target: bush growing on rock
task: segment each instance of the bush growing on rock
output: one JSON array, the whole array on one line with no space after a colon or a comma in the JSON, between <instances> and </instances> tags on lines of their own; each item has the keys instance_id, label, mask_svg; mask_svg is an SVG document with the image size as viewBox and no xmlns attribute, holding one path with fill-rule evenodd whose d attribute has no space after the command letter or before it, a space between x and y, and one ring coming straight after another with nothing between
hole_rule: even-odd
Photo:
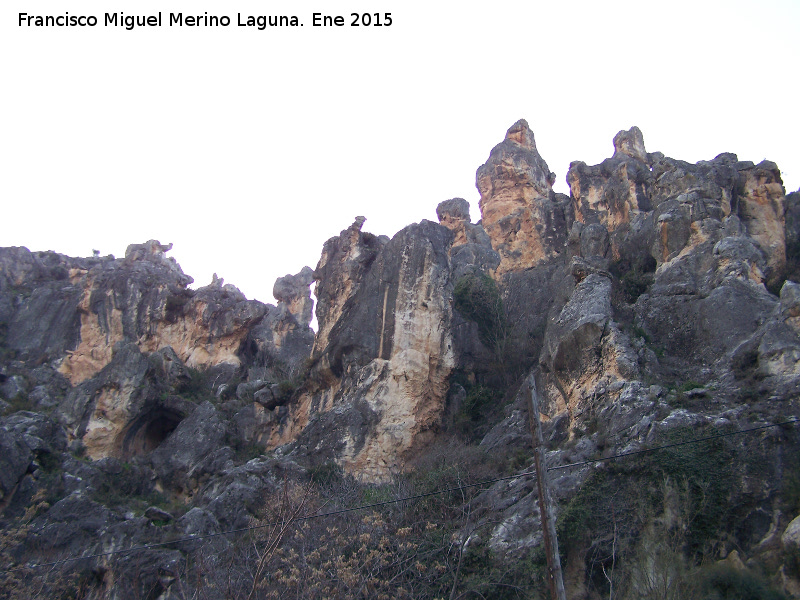
<instances>
[{"instance_id":1,"label":"bush growing on rock","mask_svg":"<svg viewBox=\"0 0 800 600\"><path fill-rule=\"evenodd\" d=\"M502 355L507 332L503 304L497 285L493 279L484 273L476 273L463 276L457 281L454 290L455 307L466 318L476 323L482 342L498 356Z\"/></svg>"}]
</instances>

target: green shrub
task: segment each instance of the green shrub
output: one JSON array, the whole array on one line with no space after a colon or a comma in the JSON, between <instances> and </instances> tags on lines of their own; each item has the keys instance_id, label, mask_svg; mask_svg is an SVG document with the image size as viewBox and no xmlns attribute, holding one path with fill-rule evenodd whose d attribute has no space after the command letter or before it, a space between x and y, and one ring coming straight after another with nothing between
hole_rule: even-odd
<instances>
[{"instance_id":1,"label":"green shrub","mask_svg":"<svg viewBox=\"0 0 800 600\"><path fill-rule=\"evenodd\" d=\"M340 482L344 478L344 473L341 467L333 461L326 461L309 469L308 473L314 483L319 486L325 486Z\"/></svg>"},{"instance_id":2,"label":"green shrub","mask_svg":"<svg viewBox=\"0 0 800 600\"><path fill-rule=\"evenodd\" d=\"M685 509L691 524L686 533L688 555L697 560L709 550L709 545L722 533L732 528L736 508L730 504L731 491L735 488L735 467L731 459L732 449L730 439L718 438L657 451L643 456L638 467L656 481L667 478L682 488ZM688 427L670 431L661 444L677 443L701 437L705 432ZM713 428L712 433L720 433L719 429Z\"/></svg>"},{"instance_id":3,"label":"green shrub","mask_svg":"<svg viewBox=\"0 0 800 600\"><path fill-rule=\"evenodd\" d=\"M642 327L635 325L631 327L631 331L634 336L642 338L648 344L652 342L652 339Z\"/></svg>"},{"instance_id":4,"label":"green shrub","mask_svg":"<svg viewBox=\"0 0 800 600\"><path fill-rule=\"evenodd\" d=\"M22 411L35 411L36 409L33 403L25 393L19 393L7 403L10 405L6 408L5 414L8 415Z\"/></svg>"},{"instance_id":5,"label":"green shrub","mask_svg":"<svg viewBox=\"0 0 800 600\"><path fill-rule=\"evenodd\" d=\"M507 459L506 470L507 474L516 473L528 467L532 464L532 457L533 459L532 449L528 448L517 448L513 454Z\"/></svg>"},{"instance_id":6,"label":"green shrub","mask_svg":"<svg viewBox=\"0 0 800 600\"><path fill-rule=\"evenodd\" d=\"M783 473L780 490L781 503L785 514L796 515L800 512L800 456L793 452L788 452L784 460Z\"/></svg>"},{"instance_id":7,"label":"green shrub","mask_svg":"<svg viewBox=\"0 0 800 600\"><path fill-rule=\"evenodd\" d=\"M266 449L262 446L253 442L241 443L235 446L234 449L237 459L243 463L246 463L255 458L262 457Z\"/></svg>"},{"instance_id":8,"label":"green shrub","mask_svg":"<svg viewBox=\"0 0 800 600\"><path fill-rule=\"evenodd\" d=\"M608 473L614 469L612 464L610 469L595 472L587 479L575 495L558 511L557 524L557 535L559 542L559 549L563 563L568 552L593 536L600 535L613 530L612 505L616 495L621 495L614 510L619 511L635 498L631 494L614 494L619 490L626 490L626 482L617 480ZM635 528L637 524L631 522L630 527Z\"/></svg>"},{"instance_id":9,"label":"green shrub","mask_svg":"<svg viewBox=\"0 0 800 600\"><path fill-rule=\"evenodd\" d=\"M487 415L498 406L497 396L498 392L488 387L477 384L468 387L467 394L459 410L454 417L454 423L456 431L470 439L477 437L483 432L488 424Z\"/></svg>"},{"instance_id":10,"label":"green shrub","mask_svg":"<svg viewBox=\"0 0 800 600\"><path fill-rule=\"evenodd\" d=\"M787 596L773 588L760 577L749 571L741 571L724 564L717 564L701 569L697 574L699 586L700 597L706 600L788 600Z\"/></svg>"},{"instance_id":11,"label":"green shrub","mask_svg":"<svg viewBox=\"0 0 800 600\"><path fill-rule=\"evenodd\" d=\"M162 495L154 491L147 473L142 471L130 463L124 462L119 473L106 473L96 485L92 492L92 496L94 500L110 508L121 506L130 506L135 503L154 504L164 503L165 499Z\"/></svg>"},{"instance_id":12,"label":"green shrub","mask_svg":"<svg viewBox=\"0 0 800 600\"><path fill-rule=\"evenodd\" d=\"M286 398L292 395L299 385L299 382L292 380L283 380L278 383L278 393L281 398Z\"/></svg>"},{"instance_id":13,"label":"green shrub","mask_svg":"<svg viewBox=\"0 0 800 600\"><path fill-rule=\"evenodd\" d=\"M615 588L626 581L625 572L633 573L641 562L645 580L669 578L691 566L715 558L716 542L735 529L745 507L731 503L731 491L736 489L737 477L734 442L729 438L719 438L642 454L634 459L620 459L591 474L573 497L560 507L557 523L559 547L564 565L567 558L583 557L587 579L601 597L609 594L607 574L613 555L620 577L615 579ZM656 444L664 445L702 437L705 433L687 427L669 432ZM658 564L661 571L653 572L653 564ZM662 552L665 562L657 560ZM665 560L673 555L673 563Z\"/></svg>"},{"instance_id":14,"label":"green shrub","mask_svg":"<svg viewBox=\"0 0 800 600\"><path fill-rule=\"evenodd\" d=\"M38 481L44 494L44 498L49 507L51 506L66 496L66 489L62 474L58 471L46 471L40 475Z\"/></svg>"},{"instance_id":15,"label":"green shrub","mask_svg":"<svg viewBox=\"0 0 800 600\"><path fill-rule=\"evenodd\" d=\"M498 352L506 334L505 314L501 297L495 281L490 277L482 273L464 275L456 283L454 290L455 308L467 319L476 323L482 343L493 351Z\"/></svg>"},{"instance_id":16,"label":"green shrub","mask_svg":"<svg viewBox=\"0 0 800 600\"><path fill-rule=\"evenodd\" d=\"M392 490L387 485L367 485L362 487L361 500L361 504L368 505L386 502L392 499Z\"/></svg>"},{"instance_id":17,"label":"green shrub","mask_svg":"<svg viewBox=\"0 0 800 600\"><path fill-rule=\"evenodd\" d=\"M38 450L36 453L36 459L44 473L53 473L60 470L62 463L60 454L42 450Z\"/></svg>"},{"instance_id":18,"label":"green shrub","mask_svg":"<svg viewBox=\"0 0 800 600\"><path fill-rule=\"evenodd\" d=\"M737 395L739 399L742 403L746 403L751 404L759 401L762 395L760 391L758 386L754 385L743 385L739 390Z\"/></svg>"},{"instance_id":19,"label":"green shrub","mask_svg":"<svg viewBox=\"0 0 800 600\"><path fill-rule=\"evenodd\" d=\"M479 385L475 385L469 390L462 406L462 410L471 420L475 421L479 420L482 416L484 409L492 404L494 400L494 393L490 388Z\"/></svg>"},{"instance_id":20,"label":"green shrub","mask_svg":"<svg viewBox=\"0 0 800 600\"><path fill-rule=\"evenodd\" d=\"M484 541L468 545L465 551L460 575L459 590L467 589L475 591L463 597L488 598L496 600L520 600L534 597L535 589L534 583L544 571L544 566L533 562L540 557L530 553L521 559L510 561L492 551Z\"/></svg>"},{"instance_id":21,"label":"green shrub","mask_svg":"<svg viewBox=\"0 0 800 600\"><path fill-rule=\"evenodd\" d=\"M624 300L630 304L635 303L641 295L645 293L654 280L654 273L657 265L655 259L649 255L634 254L634 258L620 259L612 264L610 270L618 283Z\"/></svg>"},{"instance_id":22,"label":"green shrub","mask_svg":"<svg viewBox=\"0 0 800 600\"><path fill-rule=\"evenodd\" d=\"M207 374L203 371L191 367L187 369L189 378L180 385L177 390L182 397L198 404L208 401L213 401L215 398L213 394L211 382L208 379Z\"/></svg>"},{"instance_id":23,"label":"green shrub","mask_svg":"<svg viewBox=\"0 0 800 600\"><path fill-rule=\"evenodd\" d=\"M680 386L679 391L684 393L692 390L705 387L703 385L691 380L686 382Z\"/></svg>"},{"instance_id":24,"label":"green shrub","mask_svg":"<svg viewBox=\"0 0 800 600\"><path fill-rule=\"evenodd\" d=\"M235 428L229 428L224 437L225 444L233 450L237 464L243 464L248 462L253 459L264 455L265 451L265 447L252 440L247 440L243 438L239 431Z\"/></svg>"}]
</instances>

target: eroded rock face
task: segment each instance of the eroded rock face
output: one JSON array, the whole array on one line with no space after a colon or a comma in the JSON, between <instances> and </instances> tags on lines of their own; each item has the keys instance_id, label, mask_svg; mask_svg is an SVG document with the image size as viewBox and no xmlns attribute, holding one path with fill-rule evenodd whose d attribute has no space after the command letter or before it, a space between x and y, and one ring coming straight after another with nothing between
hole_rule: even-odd
<instances>
[{"instance_id":1,"label":"eroded rock face","mask_svg":"<svg viewBox=\"0 0 800 600\"><path fill-rule=\"evenodd\" d=\"M493 149L487 162L477 170L476 185L481 196L480 205L483 227L489 236L493 248L500 254L501 262L497 269L497 275L532 267L562 252L568 227L572 219L571 205L566 197L556 194L551 190L556 178L537 151L533 135L526 121L520 120L509 129L504 140Z\"/></svg>"},{"instance_id":2,"label":"eroded rock face","mask_svg":"<svg viewBox=\"0 0 800 600\"><path fill-rule=\"evenodd\" d=\"M314 271L308 267L304 267L297 275L287 275L276 280L273 290L273 295L279 302L279 306L284 305L289 313L295 316L297 323L307 327L312 320L313 302L310 297L309 287L314 281Z\"/></svg>"},{"instance_id":3,"label":"eroded rock face","mask_svg":"<svg viewBox=\"0 0 800 600\"><path fill-rule=\"evenodd\" d=\"M313 302L310 296L310 286L314 280L314 272L307 266L300 273L279 278L275 284L273 293L279 301L277 308L269 305L263 319L252 327L244 341L240 356L249 366L247 379L254 384L260 381L263 385L254 385L254 393L268 383L273 385L281 381L293 380L302 375L313 346L315 334L310 325L312 316Z\"/></svg>"},{"instance_id":4,"label":"eroded rock face","mask_svg":"<svg viewBox=\"0 0 800 600\"><path fill-rule=\"evenodd\" d=\"M462 198L455 198L441 202L437 207L436 212L440 224L453 231L455 237L453 243L453 248L468 243L468 233L471 223L469 209L470 207L468 202Z\"/></svg>"},{"instance_id":5,"label":"eroded rock face","mask_svg":"<svg viewBox=\"0 0 800 600\"><path fill-rule=\"evenodd\" d=\"M203 461L213 455L214 451L222 447L226 428L219 418L217 410L210 402L206 402L192 410L191 414L177 425L171 435L152 452L151 460L156 473L164 480L181 487L192 487L189 482L193 479L197 480L203 473Z\"/></svg>"},{"instance_id":6,"label":"eroded rock face","mask_svg":"<svg viewBox=\"0 0 800 600\"><path fill-rule=\"evenodd\" d=\"M63 356L78 343L80 332L80 320L77 310L82 294L82 288L70 280L70 269L73 265L73 259L52 252L32 253L24 248L0 248L0 321L6 328L5 345L23 359L44 360L53 360ZM99 260L88 259L78 264L87 268L97 264Z\"/></svg>"},{"instance_id":7,"label":"eroded rock face","mask_svg":"<svg viewBox=\"0 0 800 600\"><path fill-rule=\"evenodd\" d=\"M12 492L28 469L32 458L31 449L17 436L0 426L0 500L4 499Z\"/></svg>"},{"instance_id":8,"label":"eroded rock face","mask_svg":"<svg viewBox=\"0 0 800 600\"><path fill-rule=\"evenodd\" d=\"M576 215L566 240L566 259L544 261L528 271L508 272L500 280L507 292L518 290L521 282L550 271L547 291L530 294L529 306L548 306L538 364L532 369L540 397L550 464L589 461L612 445L616 454L661 439L669 431L720 425L747 427L749 410L759 410L759 418L775 423L787 418L787 406L794 406L800 386L800 344L796 284L786 280L777 299L774 286L797 268L788 264L786 247L797 240L796 199L785 197L777 167L766 161L756 166L727 153L695 165L646 151L640 130L633 128L614 137L615 156L593 167L573 162L568 175ZM776 489L762 473L762 485L737 491L735 504L741 506L741 521L750 523L736 535L750 557L767 557L787 519L772 510L767 496ZM483 506L502 509L502 519L492 532L489 545L499 551L538 545L538 527L529 528L527 518L534 509L532 498L502 483L485 494ZM528 391L522 385L506 416L481 442L488 449L515 448L529 439L525 414ZM552 473L552 495L568 503L592 475L592 467L578 467ZM585 559L568 556L565 569L568 590L586 589ZM755 475L742 471L733 475L739 482ZM740 453L753 452L743 440ZM551 297L551 304L542 304L541 296ZM565 452L564 441L574 444Z\"/></svg>"},{"instance_id":9,"label":"eroded rock face","mask_svg":"<svg viewBox=\"0 0 800 600\"><path fill-rule=\"evenodd\" d=\"M292 405L285 427L271 430L271 445L297 441L298 453L314 448L316 460L334 459L348 471L364 479L381 479L402 468L406 457L432 434L441 418L454 358L450 333L452 287L448 253L454 236L444 227L427 221L406 228L386 243L360 231L359 223L327 242L317 271L318 320L321 325L312 356L313 365L309 384Z\"/></svg>"},{"instance_id":10,"label":"eroded rock face","mask_svg":"<svg viewBox=\"0 0 800 600\"><path fill-rule=\"evenodd\" d=\"M557 407L557 412L568 410L572 418L576 418L593 396L601 381L607 384L625 382L634 378L638 373L638 359L614 321L611 300L611 277L591 272L580 281L558 318L549 324L540 361L546 373L553 378L553 388L550 395Z\"/></svg>"},{"instance_id":11,"label":"eroded rock face","mask_svg":"<svg viewBox=\"0 0 800 600\"><path fill-rule=\"evenodd\" d=\"M74 259L53 253L30 253L24 249L3 249L3 265L18 265L3 269L3 289L9 296L20 290L16 297L17 307L9 307L7 344L20 358L29 362L60 361L59 370L75 385L95 375L111 361L113 347L118 342L133 341L146 353L170 346L190 367L205 368L222 363L239 364L238 350L249 328L264 316L267 308L261 302L247 300L234 286L223 286L221 281L196 291L187 288L193 279L183 274L176 262L163 254L170 248L151 240L146 244L129 246L125 259L101 258Z\"/></svg>"},{"instance_id":12,"label":"eroded rock face","mask_svg":"<svg viewBox=\"0 0 800 600\"><path fill-rule=\"evenodd\" d=\"M742 192L739 199L738 215L747 229L747 233L758 245L767 257L767 273L769 277L781 271L786 263L785 200L785 192L777 165L769 161L764 161L754 166L744 166L739 170Z\"/></svg>"},{"instance_id":13,"label":"eroded rock face","mask_svg":"<svg viewBox=\"0 0 800 600\"><path fill-rule=\"evenodd\" d=\"M652 210L651 189L654 179L650 168L653 158L646 153L642 133L636 126L627 131L621 131L614 137L614 156L599 165L591 167L582 162L573 162L570 166L567 178L575 208L576 219L587 224L599 223L612 232L622 226L630 223L632 218L641 212Z\"/></svg>"},{"instance_id":14,"label":"eroded rock face","mask_svg":"<svg viewBox=\"0 0 800 600\"><path fill-rule=\"evenodd\" d=\"M758 165L741 161L732 153L721 154L712 160L692 164L666 157L660 153L646 153L640 129L619 132L614 139L615 155L599 165L589 166L581 162L572 163L567 177L575 207L575 219L585 223L602 223L611 234L614 260L618 260L633 249L625 243L638 238L637 244L650 246L648 251L659 265L691 252L699 245L711 240L716 242L726 235L747 236L764 255L763 268L752 274L757 281L777 277L785 265L785 194L777 167L767 160ZM728 218L734 218L742 227L725 224Z\"/></svg>"},{"instance_id":15,"label":"eroded rock face","mask_svg":"<svg viewBox=\"0 0 800 600\"><path fill-rule=\"evenodd\" d=\"M325 347L332 342L331 330L341 318L345 304L357 293L365 273L369 270L378 253L387 242L387 238L361 232L365 217L356 217L354 223L337 237L329 239L323 247L322 254L315 272L318 283L315 288L317 303L316 311L319 329L314 342L314 355L318 356Z\"/></svg>"},{"instance_id":16,"label":"eroded rock face","mask_svg":"<svg viewBox=\"0 0 800 600\"><path fill-rule=\"evenodd\" d=\"M19 362L3 379L4 396L25 396L45 407L57 406L57 414L72 438L81 439L91 459L147 454L164 441L191 411L180 397L193 392L191 370L204 371L215 368L214 381L224 383L238 371L275 383L298 376L310 353L314 335L310 327L312 303L309 288L314 276L310 268L276 281L278 307L247 300L237 288L216 277L210 285L193 291L188 286L192 281L174 260L165 256L172 246L153 241L129 246L124 259L117 260L112 257L76 259L50 252L32 253L23 248L0 249L0 323L8 349Z\"/></svg>"},{"instance_id":17,"label":"eroded rock face","mask_svg":"<svg viewBox=\"0 0 800 600\"><path fill-rule=\"evenodd\" d=\"M111 350L118 341L132 340L145 352L151 352L170 346L189 367L206 368L223 363L239 365L238 350L250 327L264 316L266 308L261 302L247 300L239 290L218 279L195 292L187 288L191 278L183 274L176 262L166 258L163 253L170 247L152 241L142 245L130 245L122 262L115 261L104 268L73 271L72 278L84 289L77 309L80 315L80 344L63 360L60 370L75 384L93 376L111 360Z\"/></svg>"},{"instance_id":18,"label":"eroded rock face","mask_svg":"<svg viewBox=\"0 0 800 600\"><path fill-rule=\"evenodd\" d=\"M144 355L133 342L116 346L111 362L96 376L73 388L58 408L57 415L74 439L81 439L88 455L92 460L107 457L128 457L149 452L158 447L193 409L194 405L173 394L181 382L181 365L176 369L170 367L170 363L180 363L180 359L168 349L161 351L162 355Z\"/></svg>"},{"instance_id":19,"label":"eroded rock face","mask_svg":"<svg viewBox=\"0 0 800 600\"><path fill-rule=\"evenodd\" d=\"M455 235L450 249L451 267L454 282L465 275L479 271L487 273L494 273L501 261L500 255L493 249L491 241L481 224L474 224L470 223L469 203L461 198L453 198L439 204L436 211L440 224L448 228Z\"/></svg>"}]
</instances>

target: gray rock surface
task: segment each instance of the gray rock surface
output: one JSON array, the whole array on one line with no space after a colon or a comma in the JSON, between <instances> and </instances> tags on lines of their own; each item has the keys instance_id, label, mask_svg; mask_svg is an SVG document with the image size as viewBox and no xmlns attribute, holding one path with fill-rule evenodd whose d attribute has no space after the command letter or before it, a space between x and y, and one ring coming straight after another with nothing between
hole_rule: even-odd
<instances>
[{"instance_id":1,"label":"gray rock surface","mask_svg":"<svg viewBox=\"0 0 800 600\"><path fill-rule=\"evenodd\" d=\"M462 198L453 198L442 202L437 206L436 213L440 222L449 219L456 221L470 221L470 207L469 202Z\"/></svg>"},{"instance_id":2,"label":"gray rock surface","mask_svg":"<svg viewBox=\"0 0 800 600\"><path fill-rule=\"evenodd\" d=\"M180 423L164 442L150 454L150 459L157 474L167 484L183 488L186 484L186 478L205 457L222 446L226 431L226 427L221 421L213 404L208 401L199 406L185 419Z\"/></svg>"},{"instance_id":3,"label":"gray rock surface","mask_svg":"<svg viewBox=\"0 0 800 600\"><path fill-rule=\"evenodd\" d=\"M53 454L64 452L67 447L67 437L65 432L59 424L44 414L33 412L20 411L12 414L7 417L0 419L0 427L18 438L32 451L49 453Z\"/></svg>"},{"instance_id":4,"label":"gray rock surface","mask_svg":"<svg viewBox=\"0 0 800 600\"><path fill-rule=\"evenodd\" d=\"M260 523L281 489L302 490L310 478L315 510L329 502L350 506L365 498L401 495L446 480L460 486L477 455L504 477L476 495L443 529L457 533L445 545L462 538L471 570L494 561L537 560L541 538L533 480L523 474L531 465L526 384L531 374L540 397L548 467L553 490L563 528L588 514L578 537L567 537L565 568L571 597L606 596L607 558L616 552L618 581L631 581L635 559L663 546L655 530L675 535L674 560L688 568L735 555L743 569L780 573L770 583L800 590L787 557L797 545L794 514L786 514L800 436L793 424L759 429L757 434L715 438L707 447L609 458L678 440L784 422L800 411L800 194L785 194L776 164L744 162L731 153L693 164L646 151L643 134L636 126L614 136L614 155L596 166L574 161L567 176L570 197L552 192L553 178L526 121L513 125L476 173L482 220L471 224L467 200L450 198L437 206L438 224L422 220L389 238L364 232L364 216L324 244L319 264L275 281L276 307L253 301L219 277L197 290L158 240L130 246L123 257L74 258L22 248L0 248L0 520L15 565L80 553L107 553L172 540L171 545L84 560L75 572L91 597L188 598L194 585L206 592L247 574L249 564L230 566L266 539L257 532L247 543L232 535L194 539ZM455 288L472 280L483 284L458 288L481 294L469 308ZM313 282L319 332L310 330ZM609 530L609 514L636 527ZM429 469L438 447L454 453ZM400 505L385 515L422 514Z\"/></svg>"},{"instance_id":5,"label":"gray rock surface","mask_svg":"<svg viewBox=\"0 0 800 600\"><path fill-rule=\"evenodd\" d=\"M552 371L564 372L566 376L574 378L578 373L588 368L591 361L599 354L598 350L601 340L606 333L607 327L612 316L611 297L611 278L593 274L585 278L576 288L569 301L555 321L549 324L546 338L540 362Z\"/></svg>"},{"instance_id":6,"label":"gray rock surface","mask_svg":"<svg viewBox=\"0 0 800 600\"><path fill-rule=\"evenodd\" d=\"M22 441L21 436L14 434L0 426L0 500L5 499L14 489L28 469L32 458L32 453L29 447Z\"/></svg>"},{"instance_id":7,"label":"gray rock surface","mask_svg":"<svg viewBox=\"0 0 800 600\"><path fill-rule=\"evenodd\" d=\"M785 548L790 551L800 548L800 516L798 516L789 523L781 537L781 541Z\"/></svg>"}]
</instances>

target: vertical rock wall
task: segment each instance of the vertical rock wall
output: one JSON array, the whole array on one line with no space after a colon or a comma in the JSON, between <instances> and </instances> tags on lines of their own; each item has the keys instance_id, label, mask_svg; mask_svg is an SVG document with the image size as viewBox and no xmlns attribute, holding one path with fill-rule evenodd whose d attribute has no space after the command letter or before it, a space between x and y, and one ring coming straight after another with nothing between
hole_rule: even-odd
<instances>
[{"instance_id":1,"label":"vertical rock wall","mask_svg":"<svg viewBox=\"0 0 800 600\"><path fill-rule=\"evenodd\" d=\"M492 247L500 254L501 261L497 269L498 275L531 267L555 256L562 252L568 225L571 220L571 208L566 197L555 194L551 189L556 178L537 151L533 134L525 120L520 120L509 129L504 140L493 149L487 162L477 170L476 184L481 197L480 204L483 227L491 240Z\"/></svg>"},{"instance_id":2,"label":"vertical rock wall","mask_svg":"<svg viewBox=\"0 0 800 600\"><path fill-rule=\"evenodd\" d=\"M297 452L308 454L312 449L317 461L332 459L360 478L381 479L402 468L408 455L425 443L438 426L444 408L449 376L455 364L449 325L452 319L452 287L448 252L454 237L447 228L427 221L406 228L389 241L361 232L361 218L352 226L326 243L317 271L318 320L321 328L315 341L309 381L290 408L290 416L271 435L271 446L293 442Z\"/></svg>"}]
</instances>

